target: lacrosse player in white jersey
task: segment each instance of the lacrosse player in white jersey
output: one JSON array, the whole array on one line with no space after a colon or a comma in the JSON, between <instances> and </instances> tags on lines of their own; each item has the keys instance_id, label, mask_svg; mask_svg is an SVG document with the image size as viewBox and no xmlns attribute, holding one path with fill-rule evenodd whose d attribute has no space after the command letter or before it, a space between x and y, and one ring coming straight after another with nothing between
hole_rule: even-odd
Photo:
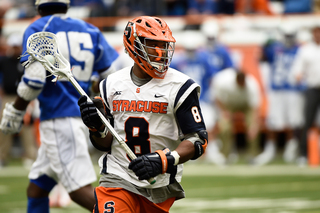
<instances>
[{"instance_id":1,"label":"lacrosse player in white jersey","mask_svg":"<svg viewBox=\"0 0 320 213\"><path fill-rule=\"evenodd\" d=\"M39 62L33 62L26 67L23 77L17 89L18 96L14 102L6 105L0 127L3 132L12 134L20 131L25 110L31 100L38 98L40 105L40 131L41 143L36 161L32 166L29 176L30 182L27 190L28 202L28 213L42 213L49 212L49 203L48 194L57 183L61 183L68 192L72 200L92 212L95 202L92 184L97 179L88 151L88 144L89 136L87 127L83 124L77 102L80 96L70 82L62 79L55 83L50 75ZM89 92L90 80L93 71L97 71L103 79L107 71L112 71L111 63L117 58L118 54L107 42L101 32L95 27L81 20L71 18L66 16L69 5L69 0L37 0L35 4L38 12L41 17L32 23L25 31L23 42L23 53L26 49L26 43L29 36L36 32L47 31L56 34L59 39L59 48L61 52L70 62L74 76L84 90ZM28 55L24 55L20 61L24 62L28 60Z\"/></svg>"},{"instance_id":2,"label":"lacrosse player in white jersey","mask_svg":"<svg viewBox=\"0 0 320 213\"><path fill-rule=\"evenodd\" d=\"M171 31L165 21L156 17L142 16L129 21L124 31L123 41L126 51L135 62L133 66L127 67L109 75L107 79L101 81L99 86L101 97L94 99L95 104L88 101L84 95L78 101L83 121L90 128L90 140L96 148L105 152L99 160L101 171L100 186L95 188L96 204L94 212L101 212L163 213L168 212L174 201L185 196L184 191L179 183L182 177L183 163L191 159L195 160L203 154L207 145L207 133L199 105L199 98L200 86L184 74L169 67L173 55L175 41ZM116 140L102 123L97 113L95 106L107 114L114 129L125 141L137 158L132 161ZM147 180L154 177L157 183L150 184Z\"/></svg>"}]
</instances>

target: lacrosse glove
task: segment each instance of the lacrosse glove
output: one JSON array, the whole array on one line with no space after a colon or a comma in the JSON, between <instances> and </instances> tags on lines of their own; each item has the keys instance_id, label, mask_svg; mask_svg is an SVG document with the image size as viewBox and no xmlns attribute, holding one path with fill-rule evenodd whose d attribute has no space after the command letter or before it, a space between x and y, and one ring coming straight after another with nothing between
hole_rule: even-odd
<instances>
[{"instance_id":1,"label":"lacrosse glove","mask_svg":"<svg viewBox=\"0 0 320 213\"><path fill-rule=\"evenodd\" d=\"M13 107L13 103L6 103L5 108L3 111L3 115L1 120L0 127L1 131L6 134L12 134L19 133L21 129L23 122L23 118L26 112L26 110L18 110Z\"/></svg>"},{"instance_id":2,"label":"lacrosse glove","mask_svg":"<svg viewBox=\"0 0 320 213\"><path fill-rule=\"evenodd\" d=\"M162 150L158 150L155 152L140 156L135 159L131 161L128 168L130 169L138 176L139 180L147 180L160 174L168 173L172 174L176 172L176 168L179 161L179 156L177 152L175 151L171 152L168 148L166 148Z\"/></svg>"},{"instance_id":3,"label":"lacrosse glove","mask_svg":"<svg viewBox=\"0 0 320 213\"><path fill-rule=\"evenodd\" d=\"M88 103L87 98L84 94L79 98L78 102L79 108L80 106L81 117L84 123L89 129L93 135L104 138L108 132L106 127L105 126L103 131L99 131L103 126L103 124L97 111L98 108L101 111L104 116L106 116L106 111L105 106L103 102L100 97L94 97L94 99Z\"/></svg>"}]
</instances>

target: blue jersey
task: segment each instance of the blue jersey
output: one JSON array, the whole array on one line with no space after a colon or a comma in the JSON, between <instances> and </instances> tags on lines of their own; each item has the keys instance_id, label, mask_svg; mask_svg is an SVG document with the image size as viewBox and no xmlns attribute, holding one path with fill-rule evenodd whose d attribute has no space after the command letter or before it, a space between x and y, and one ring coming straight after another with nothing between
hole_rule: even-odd
<instances>
[{"instance_id":1,"label":"blue jersey","mask_svg":"<svg viewBox=\"0 0 320 213\"><path fill-rule=\"evenodd\" d=\"M228 48L223 45L219 44L216 44L213 49L208 48L205 50L208 54L210 66L215 67L216 70L220 71L224 69L233 67L234 66L229 52Z\"/></svg>"},{"instance_id":2,"label":"blue jersey","mask_svg":"<svg viewBox=\"0 0 320 213\"><path fill-rule=\"evenodd\" d=\"M297 45L291 47L287 47L283 44L279 42L274 42L264 47L263 52L265 58L270 65L271 70L270 71L270 88L273 90L293 90L302 89L302 86L297 86L290 84L289 79L290 71L296 54L298 49Z\"/></svg>"},{"instance_id":3,"label":"blue jersey","mask_svg":"<svg viewBox=\"0 0 320 213\"><path fill-rule=\"evenodd\" d=\"M217 71L214 67L210 64L208 56L205 52L200 52L196 51L194 56L190 57L187 53L183 53L179 55L177 53L173 59L171 65L171 67L187 75L192 79L198 84L200 85L201 91L200 100L202 101L209 102L208 91L209 90L210 82L213 76Z\"/></svg>"},{"instance_id":4,"label":"blue jersey","mask_svg":"<svg viewBox=\"0 0 320 213\"><path fill-rule=\"evenodd\" d=\"M68 17L64 15L49 15L41 18L32 23L25 31L23 39L23 52L26 52L26 43L29 36L35 32L44 31L55 33L59 40L59 47L60 51L66 59L70 61L73 75L85 92L88 92L90 84L90 79L93 71L101 71L107 69L118 56L118 54L114 48L109 45L98 28L81 20ZM61 117L80 117L80 112L77 104L78 98L81 96L68 80L60 80L55 83L52 82L53 76L46 78L46 82L41 93L38 97L41 112L40 117L40 121ZM20 62L26 61L29 57L27 56L21 58Z\"/></svg>"}]
</instances>

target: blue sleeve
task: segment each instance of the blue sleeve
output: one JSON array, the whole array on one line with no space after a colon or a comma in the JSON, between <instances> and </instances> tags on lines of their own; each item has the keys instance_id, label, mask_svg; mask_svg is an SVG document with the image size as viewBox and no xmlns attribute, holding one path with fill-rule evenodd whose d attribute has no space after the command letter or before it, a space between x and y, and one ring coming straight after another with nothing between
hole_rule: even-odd
<instances>
[{"instance_id":1,"label":"blue sleeve","mask_svg":"<svg viewBox=\"0 0 320 213\"><path fill-rule=\"evenodd\" d=\"M188 9L198 9L195 1L193 0L187 0Z\"/></svg>"},{"instance_id":2,"label":"blue sleeve","mask_svg":"<svg viewBox=\"0 0 320 213\"><path fill-rule=\"evenodd\" d=\"M118 57L118 54L116 50L107 42L102 33L99 33L98 42L98 49L97 56L94 67L94 70L102 70L111 66L112 62Z\"/></svg>"},{"instance_id":3,"label":"blue sleeve","mask_svg":"<svg viewBox=\"0 0 320 213\"><path fill-rule=\"evenodd\" d=\"M270 63L272 63L274 60L274 56L273 51L274 53L273 49L274 51L274 44L270 44L266 46L265 46L263 50L263 53L266 61Z\"/></svg>"},{"instance_id":4,"label":"blue sleeve","mask_svg":"<svg viewBox=\"0 0 320 213\"><path fill-rule=\"evenodd\" d=\"M287 0L285 1L284 2L284 12L285 14L290 13L308 13L312 12L313 1L311 0Z\"/></svg>"},{"instance_id":5,"label":"blue sleeve","mask_svg":"<svg viewBox=\"0 0 320 213\"><path fill-rule=\"evenodd\" d=\"M234 66L231 58L229 50L225 47L221 49L222 53L223 61L222 69L224 69L229 68Z\"/></svg>"}]
</instances>

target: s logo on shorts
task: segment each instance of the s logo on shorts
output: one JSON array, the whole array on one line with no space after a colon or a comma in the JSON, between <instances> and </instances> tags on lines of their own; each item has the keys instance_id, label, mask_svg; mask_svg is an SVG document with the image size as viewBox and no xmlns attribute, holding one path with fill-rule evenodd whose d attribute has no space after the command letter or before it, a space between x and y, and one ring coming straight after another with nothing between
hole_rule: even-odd
<instances>
[{"instance_id":1,"label":"s logo on shorts","mask_svg":"<svg viewBox=\"0 0 320 213\"><path fill-rule=\"evenodd\" d=\"M115 212L115 208L114 207L115 203L112 201L108 201L110 202L106 202L104 206L105 211L103 212L106 213L114 213Z\"/></svg>"}]
</instances>

